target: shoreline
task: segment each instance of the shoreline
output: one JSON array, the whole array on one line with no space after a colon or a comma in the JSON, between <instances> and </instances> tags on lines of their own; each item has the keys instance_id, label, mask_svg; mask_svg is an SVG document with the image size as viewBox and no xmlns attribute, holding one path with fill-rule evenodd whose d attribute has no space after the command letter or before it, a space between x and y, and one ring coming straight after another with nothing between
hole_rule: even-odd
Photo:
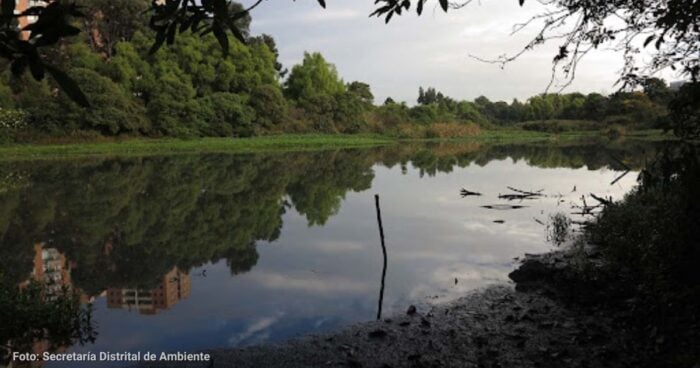
<instances>
[{"instance_id":1,"label":"shoreline","mask_svg":"<svg viewBox=\"0 0 700 368\"><path fill-rule=\"evenodd\" d=\"M289 341L242 348L220 348L203 351L212 356L212 361L199 364L148 363L142 362L132 367L356 367L629 367L644 366L655 359L654 350L648 349L650 343L639 336L637 327L629 323L628 311L579 305L567 302L549 284L548 278L568 272L575 262L571 252L555 251L538 255L527 255L522 265L509 276L516 281L515 286L508 284L479 289L451 302L417 310L407 306L407 312L377 321L359 323L329 334L300 337Z\"/></svg>"},{"instance_id":2,"label":"shoreline","mask_svg":"<svg viewBox=\"0 0 700 368\"><path fill-rule=\"evenodd\" d=\"M481 143L530 143L554 141L573 141L583 139L607 139L597 131L570 132L559 134L514 130L487 130L477 136L457 138L419 139L402 139L388 136L372 135L335 135L313 134L262 136L247 138L204 138L188 139L166 138L126 138L91 141L68 141L64 143L36 143L0 145L0 161L58 160L63 159L101 157L125 157L159 155L216 153L229 153L236 154L314 151L332 149L374 147L395 144L403 142L434 143L453 143L458 142ZM652 141L670 139L669 135L664 134L657 130L632 131L621 139Z\"/></svg>"}]
</instances>

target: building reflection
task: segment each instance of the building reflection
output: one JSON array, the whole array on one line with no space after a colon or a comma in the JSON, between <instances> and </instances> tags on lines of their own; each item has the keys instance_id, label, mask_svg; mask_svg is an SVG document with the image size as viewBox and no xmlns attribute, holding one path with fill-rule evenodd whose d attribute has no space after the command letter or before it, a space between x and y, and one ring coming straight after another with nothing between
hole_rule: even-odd
<instances>
[{"instance_id":1,"label":"building reflection","mask_svg":"<svg viewBox=\"0 0 700 368\"><path fill-rule=\"evenodd\" d=\"M156 287L151 289L129 288L108 288L98 296L106 296L108 309L122 309L135 310L144 315L154 315L164 310L170 309L180 301L189 297L191 292L191 277L186 273L173 266L173 269L163 276ZM33 267L29 277L18 285L20 289L26 289L37 284L41 289L41 299L47 302L56 300L67 294L77 292L81 304L93 303L95 296L89 296L72 285L71 271L78 266L68 259L65 254L55 248L49 247L44 243L37 243L34 247ZM40 356L45 352L59 353L67 351L70 347L57 345L47 338L35 339L31 345L19 350L23 352L30 352ZM39 361L32 362L9 362L10 366L17 368L21 367L36 368L43 367L45 362ZM12 346L11 341L5 345ZM4 363L0 359L0 367Z\"/></svg>"},{"instance_id":2,"label":"building reflection","mask_svg":"<svg viewBox=\"0 0 700 368\"><path fill-rule=\"evenodd\" d=\"M140 314L149 315L154 315L163 310L169 309L180 301L189 297L191 289L191 280L188 274L175 267L162 278L158 286L152 289L120 288L109 288L106 292L108 309L119 309L138 310Z\"/></svg>"},{"instance_id":3,"label":"building reflection","mask_svg":"<svg viewBox=\"0 0 700 368\"><path fill-rule=\"evenodd\" d=\"M48 300L54 300L62 293L64 289L72 289L71 274L71 270L75 265L69 263L64 255L55 248L46 248L44 243L39 243L34 246L34 252L33 267L29 279L21 284L19 288L24 288L33 281L41 285L44 293L44 297Z\"/></svg>"},{"instance_id":4,"label":"building reflection","mask_svg":"<svg viewBox=\"0 0 700 368\"><path fill-rule=\"evenodd\" d=\"M129 288L109 288L99 295L107 297L107 305L109 309L121 309L136 310L145 315L154 315L160 312L171 308L180 301L189 297L191 290L191 279L188 273L182 271L174 267L161 278L157 287L151 289ZM20 288L25 288L33 281L42 287L43 296L47 301L54 300L68 290L73 290L71 275L71 270L76 268L76 264L68 260L66 256L56 248L46 247L45 243L39 243L34 246L33 268L29 278L20 284ZM83 304L94 302L95 296L91 297L81 292L80 299Z\"/></svg>"},{"instance_id":5,"label":"building reflection","mask_svg":"<svg viewBox=\"0 0 700 368\"><path fill-rule=\"evenodd\" d=\"M55 248L47 247L45 243L38 243L34 245L34 254L32 271L28 279L19 285L20 289L28 288L30 284L35 283L41 287L42 295L43 300L50 301L55 300L68 291L73 290L71 275L71 271L76 265L68 260L65 255ZM67 350L68 346L54 346L49 339L42 339L34 341L31 347L31 352L40 356L45 352L63 352ZM39 360L32 362L13 362L13 367L27 367L36 368L44 366L44 362ZM95 298L91 298L83 293L79 293L82 304L92 302Z\"/></svg>"}]
</instances>

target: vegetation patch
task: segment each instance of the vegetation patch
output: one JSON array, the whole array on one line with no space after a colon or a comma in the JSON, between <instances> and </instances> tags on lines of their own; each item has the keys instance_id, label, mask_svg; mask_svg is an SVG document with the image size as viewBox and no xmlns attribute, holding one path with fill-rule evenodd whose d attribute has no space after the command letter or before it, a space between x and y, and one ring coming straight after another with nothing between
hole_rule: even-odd
<instances>
[{"instance_id":1,"label":"vegetation patch","mask_svg":"<svg viewBox=\"0 0 700 368\"><path fill-rule=\"evenodd\" d=\"M187 140L177 139L135 139L106 141L94 143L80 143L33 145L17 145L0 147L0 160L54 159L81 156L135 156L191 153L240 153L302 151L338 148L366 147L389 144L394 141L383 137L352 135L354 136L332 135L286 135L249 138L204 138Z\"/></svg>"}]
</instances>

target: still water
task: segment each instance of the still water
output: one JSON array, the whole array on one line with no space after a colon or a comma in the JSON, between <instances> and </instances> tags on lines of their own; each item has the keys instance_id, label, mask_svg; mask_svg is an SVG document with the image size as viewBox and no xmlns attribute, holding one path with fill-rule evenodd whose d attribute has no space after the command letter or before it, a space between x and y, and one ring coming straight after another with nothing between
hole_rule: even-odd
<instances>
[{"instance_id":1,"label":"still water","mask_svg":"<svg viewBox=\"0 0 700 368\"><path fill-rule=\"evenodd\" d=\"M432 303L448 301L480 287L503 282L522 254L548 251L553 246L546 241L546 224L552 214L565 213L577 220L582 194L588 203L595 203L589 193L619 199L634 186L640 164L653 155L652 145L632 142L611 144L578 142L556 145L405 144L380 148L299 153L242 155L209 155L1 163L0 168L0 272L6 285L22 285L34 280L59 293L63 286L78 291L83 304L93 303L92 322L98 334L95 343L55 346L41 340L32 346L31 351L193 351L216 347L234 347L278 341L305 334L331 331L348 324L376 319L383 263L373 195L380 194L388 257L382 315L402 312L411 304L426 308ZM544 194L533 199L507 201L497 196L514 192L507 187ZM463 198L459 191L463 188L483 194ZM610 185L628 168L630 173ZM47 366L77 366L73 363Z\"/></svg>"}]
</instances>

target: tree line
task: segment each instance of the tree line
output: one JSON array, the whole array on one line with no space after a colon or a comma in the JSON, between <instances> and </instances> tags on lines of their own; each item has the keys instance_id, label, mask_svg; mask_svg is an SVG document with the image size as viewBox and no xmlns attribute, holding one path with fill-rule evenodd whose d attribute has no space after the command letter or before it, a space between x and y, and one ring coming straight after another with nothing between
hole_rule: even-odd
<instances>
[{"instance_id":1,"label":"tree line","mask_svg":"<svg viewBox=\"0 0 700 368\"><path fill-rule=\"evenodd\" d=\"M646 128L655 126L666 114L665 106L673 95L664 82L650 78L642 91L616 93L610 96L595 94L545 94L532 97L526 101L493 102L483 96L471 101L458 101L430 88L420 88L417 106L411 106L388 99L377 107L370 86L360 81L345 82L334 66L318 53L305 53L303 61L286 71L279 61L275 40L269 35L251 36L249 27L251 20L249 15L235 20L246 45L236 37L228 36L228 48L222 50L220 37L212 34L203 37L189 32L180 33L170 46L153 52L153 30L146 27L147 20L136 17L149 7L149 1L127 1L81 0L86 15L76 27L82 28L81 36L65 40L42 52L76 81L90 101L90 108L80 106L51 80L38 81L28 75L16 77L6 67L0 82L0 142L31 141L44 137L148 136L153 137L249 136L280 133L376 133L408 138L464 136L478 134L480 128L515 126L537 130L595 129L612 124ZM562 123L555 120L570 120L576 123ZM233 3L234 11L243 7Z\"/></svg>"}]
</instances>

